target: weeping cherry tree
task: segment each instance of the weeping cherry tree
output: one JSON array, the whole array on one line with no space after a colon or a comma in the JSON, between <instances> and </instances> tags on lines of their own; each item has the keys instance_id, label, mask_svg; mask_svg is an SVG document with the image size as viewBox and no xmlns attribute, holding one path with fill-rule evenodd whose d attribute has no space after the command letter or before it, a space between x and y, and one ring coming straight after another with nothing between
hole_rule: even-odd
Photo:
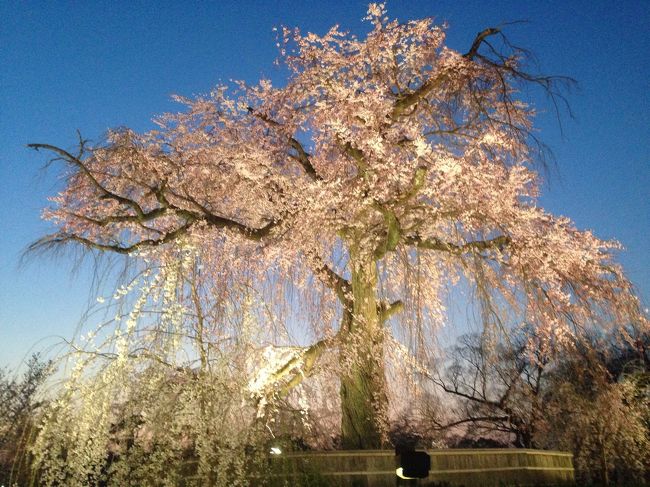
<instances>
[{"instance_id":1,"label":"weeping cherry tree","mask_svg":"<svg viewBox=\"0 0 650 487\"><path fill-rule=\"evenodd\" d=\"M525 68L526 52L510 44L497 27L481 31L463 53L445 46L445 30L430 18L402 23L387 18L383 5L371 4L368 11L369 33L362 39L334 27L322 36L284 28L278 34L288 77L281 87L264 79L253 85L218 86L211 94L193 99L177 98L188 107L181 113L159 116L156 130L141 134L124 127L110 132L105 143L94 145L82 141L75 153L47 144L30 144L32 148L50 151L66 164L65 187L44 214L58 226L55 232L34 244L34 249L76 245L104 253L117 253L152 262L169 260L182 246L191 246L203 271L212 281L250 279L251 285L276 291L261 293L269 310L277 310L289 287L306 300L318 294L322 313L314 318L315 340L278 360L263 378L275 394L288 392L311 374L324 357L335 357L339 368L342 445L346 448L377 448L386 443L388 394L386 361L388 354L401 349L405 364L427 364L436 328L449 318L445 304L450 286L465 285L476 302L486 331L506 327L506 320L536 327L545 344L557 350L574 346L585 326L642 320L630 283L611 257L618 244L601 240L536 206L541 181L537 171L540 145L533 134L534 109L520 98L520 89L528 85L542 87L554 102L563 102L557 79L530 74Z\"/></svg>"}]
</instances>

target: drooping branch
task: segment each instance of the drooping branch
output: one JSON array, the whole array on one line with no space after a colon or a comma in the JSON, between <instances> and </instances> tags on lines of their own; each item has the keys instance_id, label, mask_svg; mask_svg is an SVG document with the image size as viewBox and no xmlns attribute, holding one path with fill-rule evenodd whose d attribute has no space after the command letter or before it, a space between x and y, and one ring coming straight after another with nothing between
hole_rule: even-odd
<instances>
[{"instance_id":1,"label":"drooping branch","mask_svg":"<svg viewBox=\"0 0 650 487\"><path fill-rule=\"evenodd\" d=\"M560 123L560 104L571 114L570 106L561 88L569 88L577 83L574 79L564 76L548 76L532 73L518 68L512 60L521 57L531 57L529 52L510 43L499 27L489 27L477 34L469 50L463 55L464 59L477 63L493 73L497 88L508 103L512 103L508 89L509 82L507 78L520 81L524 83L537 85L543 89L552 102ZM425 80L417 89L409 93L398 96L391 117L395 119L410 114L409 110L449 79L449 74L443 71ZM493 123L513 129L515 125L510 115L510 109L506 109L507 120L503 121L489 115L489 109L481 106L479 112ZM499 36L511 53L505 53L491 45L488 39L493 36ZM528 138L529 136L543 153L545 148L530 130L520 127L516 129ZM482 46L487 46L488 55L481 54L479 51ZM482 105L481 97L473 97L478 106ZM469 90L473 90L472 86L468 85ZM456 132L458 127L451 131Z\"/></svg>"},{"instance_id":2,"label":"drooping branch","mask_svg":"<svg viewBox=\"0 0 650 487\"><path fill-rule=\"evenodd\" d=\"M67 233L56 233L45 237L31 244L28 250L32 251L70 242L76 242L93 249L104 251L109 251L121 254L129 254L135 251L145 248L157 247L163 244L171 243L186 233L195 222L202 221L219 228L229 228L238 231L240 235L250 240L259 241L271 231L276 224L272 222L260 228L250 228L238 222L220 217L207 215L202 218L190 218L180 227L172 231L163 234L159 239L144 239L130 245L109 244L97 242L81 236ZM105 223L101 221L97 222L101 225Z\"/></svg>"},{"instance_id":3,"label":"drooping branch","mask_svg":"<svg viewBox=\"0 0 650 487\"><path fill-rule=\"evenodd\" d=\"M175 206L169 206L179 212L185 212L192 215L196 219L201 220L213 227L221 229L228 228L236 231L248 239L258 241L269 235L271 231L281 223L281 219L277 218L268 222L267 224L261 227L252 227L241 223L233 219L218 215L200 203L194 198L188 194L182 195L170 191L175 197L183 200L189 203L197 209L199 213L183 210Z\"/></svg>"},{"instance_id":4,"label":"drooping branch","mask_svg":"<svg viewBox=\"0 0 650 487\"><path fill-rule=\"evenodd\" d=\"M406 95L399 98L395 103L392 115L393 120L405 114L407 110L424 98L443 82L447 79L447 74L443 72L436 76L430 78L420 85L417 89ZM487 28L478 34L473 42L469 51L463 57L472 60L475 56L484 40L489 36L497 34L501 30L494 28Z\"/></svg>"},{"instance_id":5,"label":"drooping branch","mask_svg":"<svg viewBox=\"0 0 650 487\"><path fill-rule=\"evenodd\" d=\"M125 255L131 254L136 251L145 248L153 248L176 240L187 232L195 221L189 221L177 229L167 233L157 239L147 239L141 240L133 244L124 246L117 244L108 244L96 242L81 236L65 233L58 233L46 236L40 239L29 246L28 251L35 251L73 242L79 243L88 248L103 251L108 251Z\"/></svg>"},{"instance_id":6,"label":"drooping branch","mask_svg":"<svg viewBox=\"0 0 650 487\"><path fill-rule=\"evenodd\" d=\"M261 227L251 227L231 219L211 214L207 214L202 217L208 224L216 228L225 229L225 228L237 231L242 236L250 240L259 241L270 234L271 231L280 224L280 220L272 221Z\"/></svg>"},{"instance_id":7,"label":"drooping branch","mask_svg":"<svg viewBox=\"0 0 650 487\"><path fill-rule=\"evenodd\" d=\"M445 74L430 78L422 84L419 88L412 92L399 98L395 103L391 116L391 118L396 119L405 114L406 114L409 109L423 99L431 92L443 82L446 77Z\"/></svg>"},{"instance_id":8,"label":"drooping branch","mask_svg":"<svg viewBox=\"0 0 650 487\"><path fill-rule=\"evenodd\" d=\"M145 213L142 218L135 215L111 215L100 218L96 218L70 211L65 211L65 214L75 219L79 219L96 226L100 227L104 227L112 223L128 223L143 224L150 220L154 220L159 217L165 215L167 208L157 208ZM140 225L145 229L156 232L160 232L157 229Z\"/></svg>"}]
</instances>

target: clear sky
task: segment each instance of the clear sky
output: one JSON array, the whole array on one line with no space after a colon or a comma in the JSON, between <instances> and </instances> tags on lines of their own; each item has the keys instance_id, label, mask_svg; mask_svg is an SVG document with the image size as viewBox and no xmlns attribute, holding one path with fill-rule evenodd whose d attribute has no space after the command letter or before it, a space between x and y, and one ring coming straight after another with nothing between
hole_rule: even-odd
<instances>
[{"instance_id":1,"label":"clear sky","mask_svg":"<svg viewBox=\"0 0 650 487\"><path fill-rule=\"evenodd\" d=\"M161 112L179 109L169 98L173 93L187 96L208 92L215 84L237 78L252 82L263 76L280 83L283 74L273 63L277 55L273 26L287 25L322 34L333 24L360 34L369 28L361 22L367 8L364 1L190 1L36 2L7 0L0 2L0 300L0 365L17 365L34 345L38 350L72 334L90 299L88 270L72 275L71 260L36 259L23 268L17 268L22 249L52 228L40 220L40 211L57 187L57 170L41 171L47 156L26 150L25 143L42 142L73 148L78 128L86 138L99 139L109 127L125 125L141 131L152 127L151 118ZM618 256L647 305L650 297L650 1L505 1L411 0L388 2L389 15L403 20L432 16L449 24L448 43L464 53L480 30L509 21L529 20L506 29L512 41L535 52L542 73L568 75L579 81L579 89L569 96L575 119L563 118L563 137L551 110L538 116L539 136L553 149L558 167L552 171L541 204L552 212L571 217L581 229L590 229L603 238L617 238L627 249Z\"/></svg>"}]
</instances>

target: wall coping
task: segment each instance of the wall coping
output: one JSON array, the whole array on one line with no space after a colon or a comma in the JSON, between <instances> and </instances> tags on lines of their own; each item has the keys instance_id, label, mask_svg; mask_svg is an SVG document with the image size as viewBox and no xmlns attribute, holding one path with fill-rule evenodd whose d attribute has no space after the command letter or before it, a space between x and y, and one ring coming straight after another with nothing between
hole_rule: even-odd
<instances>
[{"instance_id":1,"label":"wall coping","mask_svg":"<svg viewBox=\"0 0 650 487\"><path fill-rule=\"evenodd\" d=\"M573 457L572 453L564 451L525 449L508 448L496 449L484 448L486 449L423 449L429 454L433 456L456 455L496 454L513 454L542 455L568 457ZM395 456L395 450L338 450L336 451L297 451L283 452L281 456L289 457L310 456L389 456Z\"/></svg>"}]
</instances>

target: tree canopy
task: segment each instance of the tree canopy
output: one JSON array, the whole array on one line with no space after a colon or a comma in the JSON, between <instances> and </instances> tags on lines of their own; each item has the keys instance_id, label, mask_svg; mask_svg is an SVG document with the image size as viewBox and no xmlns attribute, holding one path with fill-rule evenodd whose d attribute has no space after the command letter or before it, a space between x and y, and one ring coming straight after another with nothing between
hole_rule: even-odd
<instances>
[{"instance_id":1,"label":"tree canopy","mask_svg":"<svg viewBox=\"0 0 650 487\"><path fill-rule=\"evenodd\" d=\"M577 229L568 218L552 216L537 205L541 182L536 167L540 145L533 133L534 110L520 95L521 86L537 85L561 103L560 79L530 74L525 68L526 52L510 44L497 27L480 32L464 54L445 46L445 30L430 18L402 23L388 19L383 5L370 4L366 20L373 26L363 40L334 27L323 36L286 28L278 33L282 59L290 73L283 87L262 79L257 85L218 86L208 96L179 100L188 107L184 112L159 116L156 130L141 134L124 127L110 132L105 144L91 145L82 140L77 154L40 142L30 147L52 151L67 164L66 185L44 216L57 224L57 231L34 244L34 249L74 243L103 252L115 252L165 267L189 252L196 260L202 280L223 285L246 282L259 289L268 313L258 326L269 326L284 315L276 311L289 285L307 303L318 301L313 345L296 350L266 375L272 390L288 390L306 377L326 351L337 353L340 379L343 446L375 449L385 440L387 402L385 361L387 353L404 352L404 363L427 364L435 329L448 319L446 305L450 286L465 282L480 311L480 319L488 334L514 326L535 326L539 339L529 345L552 352L576 345L585 326L644 321L631 285L611 255L619 246ZM172 293L190 300L193 288L181 280L171 285Z\"/></svg>"}]
</instances>

